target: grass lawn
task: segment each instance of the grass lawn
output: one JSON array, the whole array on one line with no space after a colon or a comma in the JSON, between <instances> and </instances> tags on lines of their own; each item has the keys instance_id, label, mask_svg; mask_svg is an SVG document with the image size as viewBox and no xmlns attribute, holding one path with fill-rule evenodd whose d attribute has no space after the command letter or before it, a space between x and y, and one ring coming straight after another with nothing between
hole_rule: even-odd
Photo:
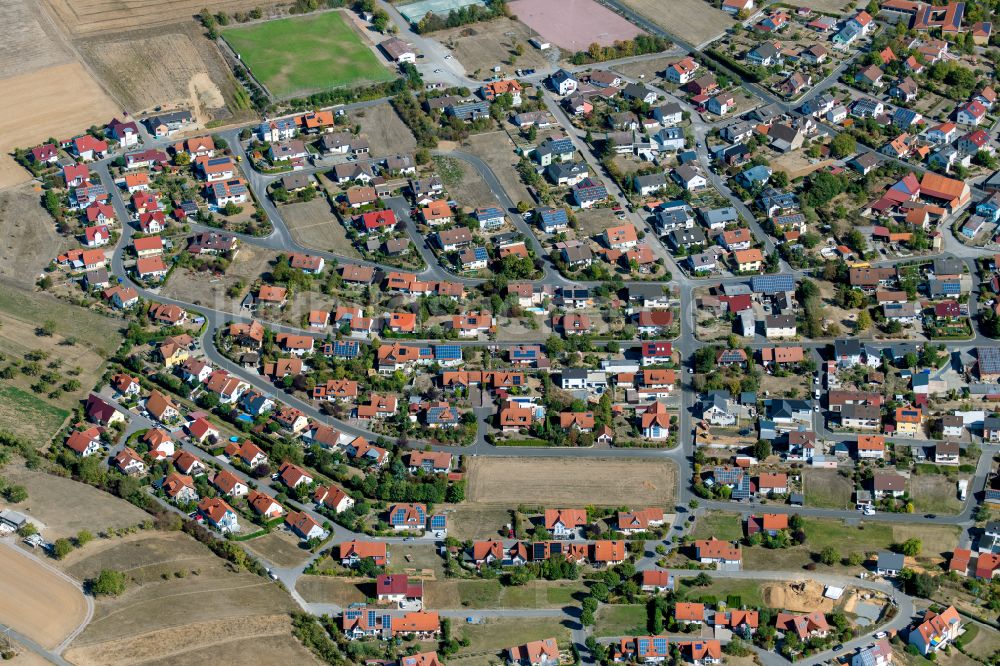
<instances>
[{"instance_id":1,"label":"grass lawn","mask_svg":"<svg viewBox=\"0 0 1000 666\"><path fill-rule=\"evenodd\" d=\"M0 387L0 429L7 430L18 436L23 437L38 446L46 445L69 416L70 412L47 403L35 395L17 387L8 385Z\"/></svg>"},{"instance_id":2,"label":"grass lawn","mask_svg":"<svg viewBox=\"0 0 1000 666\"><path fill-rule=\"evenodd\" d=\"M463 656L489 651L497 651L527 642L553 637L560 641L569 639L569 629L563 625L563 621L557 618L498 618L485 621L481 624L470 625L453 622L453 635L459 638L467 638L470 642L469 646L460 650L456 655L449 659L449 663L460 661ZM482 655L478 654L476 659L467 663L484 664Z\"/></svg>"},{"instance_id":3,"label":"grass lawn","mask_svg":"<svg viewBox=\"0 0 1000 666\"><path fill-rule=\"evenodd\" d=\"M463 607L472 609L495 608L558 608L575 603L574 594L581 593L584 589L582 583L535 581L522 586L504 587L496 580L440 580L425 583L426 602L428 607L453 609Z\"/></svg>"},{"instance_id":4,"label":"grass lawn","mask_svg":"<svg viewBox=\"0 0 1000 666\"><path fill-rule=\"evenodd\" d=\"M604 636L641 635L648 633L646 628L647 620L647 611L646 606L641 604L625 605L601 605L596 614L596 621L594 635L598 637Z\"/></svg>"},{"instance_id":5,"label":"grass lawn","mask_svg":"<svg viewBox=\"0 0 1000 666\"><path fill-rule=\"evenodd\" d=\"M285 97L357 83L391 80L394 75L384 67L376 55L347 22L340 12L327 12L312 16L281 19L248 26L231 28L224 31L224 38L241 57L256 77L276 96Z\"/></svg>"},{"instance_id":6,"label":"grass lawn","mask_svg":"<svg viewBox=\"0 0 1000 666\"><path fill-rule=\"evenodd\" d=\"M903 525L892 526L887 524L871 522L855 527L836 519L804 519L806 541L803 545L785 549L767 549L762 547L744 548L744 569L795 569L800 568L812 561L811 553L818 553L828 546L834 548L843 559L853 552L865 553L887 549L894 543L901 543L910 538L919 538L923 543L923 550L918 559L927 563L940 560L940 554L949 552L957 546L959 528L951 526Z\"/></svg>"},{"instance_id":7,"label":"grass lawn","mask_svg":"<svg viewBox=\"0 0 1000 666\"><path fill-rule=\"evenodd\" d=\"M852 482L847 478L839 474L837 470L815 469L808 469L803 472L805 497L807 505L817 507L842 509L850 505L853 491Z\"/></svg>"},{"instance_id":8,"label":"grass lawn","mask_svg":"<svg viewBox=\"0 0 1000 666\"><path fill-rule=\"evenodd\" d=\"M975 635L968 640L964 642L966 652L975 658L985 661L1000 649L1000 632L992 631L983 631L979 630L979 625L970 623L966 625L966 633L975 630Z\"/></svg>"},{"instance_id":9,"label":"grass lawn","mask_svg":"<svg viewBox=\"0 0 1000 666\"><path fill-rule=\"evenodd\" d=\"M708 539L712 537L722 540L730 541L742 538L743 532L740 515L722 512L698 516L692 535L693 539Z\"/></svg>"},{"instance_id":10,"label":"grass lawn","mask_svg":"<svg viewBox=\"0 0 1000 666\"><path fill-rule=\"evenodd\" d=\"M760 583L754 580L734 579L716 579L711 585L703 587L691 587L684 585L679 589L685 590L685 598L694 601L706 597L713 597L718 601L725 601L728 596L739 596L743 606L761 607L765 605L761 594ZM681 579L682 584L688 579Z\"/></svg>"}]
</instances>

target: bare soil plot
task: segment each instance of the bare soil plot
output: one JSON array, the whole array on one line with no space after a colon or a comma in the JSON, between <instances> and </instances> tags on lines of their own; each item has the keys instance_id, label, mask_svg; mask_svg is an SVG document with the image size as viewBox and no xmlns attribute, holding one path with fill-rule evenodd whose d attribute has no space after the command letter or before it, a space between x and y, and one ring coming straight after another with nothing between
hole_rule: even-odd
<instances>
[{"instance_id":1,"label":"bare soil plot","mask_svg":"<svg viewBox=\"0 0 1000 666\"><path fill-rule=\"evenodd\" d=\"M378 158L398 154L412 153L416 148L416 141L409 129L399 117L391 105L386 103L352 112L348 115L351 125L360 125L362 135L368 138L370 144L371 156Z\"/></svg>"},{"instance_id":2,"label":"bare soil plot","mask_svg":"<svg viewBox=\"0 0 1000 666\"><path fill-rule=\"evenodd\" d=\"M795 151L786 153L771 161L772 169L776 171L782 171L786 172L790 180L808 175L814 171L833 165L835 160L816 160L810 158L800 151Z\"/></svg>"},{"instance_id":3,"label":"bare soil plot","mask_svg":"<svg viewBox=\"0 0 1000 666\"><path fill-rule=\"evenodd\" d=\"M135 31L79 40L78 49L99 78L126 107L136 114L152 111L155 107L192 109L201 125L211 120L232 117L226 107L237 108L241 105L234 102L236 83L215 45L202 36L200 26L191 22L178 25L166 32L161 29Z\"/></svg>"},{"instance_id":4,"label":"bare soil plot","mask_svg":"<svg viewBox=\"0 0 1000 666\"><path fill-rule=\"evenodd\" d=\"M528 68L543 69L550 64L545 52L537 49L527 42L534 35L529 27L517 20L502 18L496 20L434 32L434 38L452 50L453 54L468 72L492 70L495 66L508 67L517 44L522 45L522 54L514 61L516 68Z\"/></svg>"},{"instance_id":5,"label":"bare soil plot","mask_svg":"<svg viewBox=\"0 0 1000 666\"><path fill-rule=\"evenodd\" d=\"M308 603L331 603L346 607L354 603L363 603L374 594L374 585L370 579L352 579L330 576L304 575L296 582L296 589ZM428 607L436 607L429 604Z\"/></svg>"},{"instance_id":6,"label":"bare soil plot","mask_svg":"<svg viewBox=\"0 0 1000 666\"><path fill-rule=\"evenodd\" d=\"M347 256L360 258L360 255L347 236L345 227L334 215L325 197L318 196L308 202L283 205L279 208L279 212L295 240L303 246Z\"/></svg>"},{"instance_id":7,"label":"bare soil plot","mask_svg":"<svg viewBox=\"0 0 1000 666\"><path fill-rule=\"evenodd\" d=\"M251 283L270 269L270 264L276 257L276 253L244 243L224 275L220 277L210 276L200 272L185 270L174 270L162 291L163 295L228 312L239 312L240 303ZM241 281L245 288L235 299L226 295L227 289Z\"/></svg>"},{"instance_id":8,"label":"bare soil plot","mask_svg":"<svg viewBox=\"0 0 1000 666\"><path fill-rule=\"evenodd\" d=\"M667 2L660 0L625 0L625 4L677 37L697 46L718 36L731 27L735 22L731 16L715 8L704 0L671 0Z\"/></svg>"},{"instance_id":9,"label":"bare soil plot","mask_svg":"<svg viewBox=\"0 0 1000 666\"><path fill-rule=\"evenodd\" d=\"M75 647L68 651L67 658L80 666L107 664L183 664L228 663L257 664L294 663L317 664L315 657L292 636L290 618L286 615L271 614L192 623L183 627L159 630L88 646Z\"/></svg>"},{"instance_id":10,"label":"bare soil plot","mask_svg":"<svg viewBox=\"0 0 1000 666\"><path fill-rule=\"evenodd\" d=\"M551 507L598 505L607 506L668 506L674 502L677 479L676 467L669 461L599 459L482 457L472 459L469 464L467 496L472 504L515 506L519 504L540 505Z\"/></svg>"},{"instance_id":11,"label":"bare soil plot","mask_svg":"<svg viewBox=\"0 0 1000 666\"><path fill-rule=\"evenodd\" d=\"M512 14L548 41L572 52L585 50L594 42L604 46L611 46L616 41L628 40L645 33L636 26L593 0L516 0L508 4Z\"/></svg>"},{"instance_id":12,"label":"bare soil plot","mask_svg":"<svg viewBox=\"0 0 1000 666\"><path fill-rule=\"evenodd\" d=\"M78 245L72 241L58 234L52 219L39 203L43 192L33 184L25 184L0 191L0 234L4 240L0 244L0 276L31 287L42 274L43 270L56 255Z\"/></svg>"},{"instance_id":13,"label":"bare soil plot","mask_svg":"<svg viewBox=\"0 0 1000 666\"><path fill-rule=\"evenodd\" d=\"M807 505L817 507L843 509L851 503L853 491L853 485L850 479L839 474L837 470L815 469L805 469L803 473L803 486Z\"/></svg>"},{"instance_id":14,"label":"bare soil plot","mask_svg":"<svg viewBox=\"0 0 1000 666\"><path fill-rule=\"evenodd\" d=\"M518 162L514 146L506 132L498 131L470 136L463 148L467 145L470 152L483 159L494 173L509 197L515 202L522 201L533 202L526 187L521 181L515 168Z\"/></svg>"},{"instance_id":15,"label":"bare soil plot","mask_svg":"<svg viewBox=\"0 0 1000 666\"><path fill-rule=\"evenodd\" d=\"M62 139L81 133L90 125L108 122L120 109L81 65L75 62L46 67L0 80L0 88L4 92L0 104L0 187L27 181L30 175L14 163L9 154L15 148L35 145L51 137Z\"/></svg>"},{"instance_id":16,"label":"bare soil plot","mask_svg":"<svg viewBox=\"0 0 1000 666\"><path fill-rule=\"evenodd\" d=\"M299 540L283 530L279 530L250 541L244 542L248 549L264 558L276 566L284 568L296 566L303 563L309 557L309 552L299 547Z\"/></svg>"},{"instance_id":17,"label":"bare soil plot","mask_svg":"<svg viewBox=\"0 0 1000 666\"><path fill-rule=\"evenodd\" d=\"M829 613L834 608L834 601L823 596L825 587L812 579L794 582L767 583L761 586L761 591L764 603L772 608L784 609L797 612L810 612L816 610Z\"/></svg>"},{"instance_id":18,"label":"bare soil plot","mask_svg":"<svg viewBox=\"0 0 1000 666\"><path fill-rule=\"evenodd\" d=\"M0 544L0 569L5 573L0 579L0 622L13 628L46 648L54 648L80 625L86 616L87 606L82 592L68 581L18 549L6 544Z\"/></svg>"},{"instance_id":19,"label":"bare soil plot","mask_svg":"<svg viewBox=\"0 0 1000 666\"><path fill-rule=\"evenodd\" d=\"M67 32L77 36L162 26L192 20L204 7L214 12L224 11L231 14L237 11L246 11L263 4L257 0L160 0L156 2L145 0L118 0L111 4L104 0L45 0Z\"/></svg>"},{"instance_id":20,"label":"bare soil plot","mask_svg":"<svg viewBox=\"0 0 1000 666\"><path fill-rule=\"evenodd\" d=\"M28 490L28 500L11 507L44 525L42 532L48 541L75 535L82 529L96 534L111 527L120 528L133 526L149 518L148 514L131 504L83 483L35 470L30 470L19 464L11 464L4 468L3 474L9 483L22 485ZM0 507L10 506L4 501L0 500Z\"/></svg>"},{"instance_id":21,"label":"bare soil plot","mask_svg":"<svg viewBox=\"0 0 1000 666\"><path fill-rule=\"evenodd\" d=\"M80 551L79 558L69 566L69 571L80 578L89 578L105 567L128 573L129 582L125 593L118 598L98 598L93 621L74 643L67 657L76 663L119 663L117 657L127 646L131 654L147 657L161 657L176 649L186 650L209 646L218 639L220 627L231 627L241 617L251 628L239 635L251 636L259 632L254 624L265 621L254 616L271 616L288 613L294 606L289 596L270 580L244 571L238 572L188 535L178 532L165 533L147 531L122 539L113 540L103 549L88 550L92 543Z\"/></svg>"}]
</instances>

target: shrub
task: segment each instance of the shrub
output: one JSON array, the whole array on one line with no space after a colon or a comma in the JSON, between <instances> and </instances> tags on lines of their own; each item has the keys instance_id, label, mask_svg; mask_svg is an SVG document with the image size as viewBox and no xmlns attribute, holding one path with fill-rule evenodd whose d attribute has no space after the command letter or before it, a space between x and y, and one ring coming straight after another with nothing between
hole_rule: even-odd
<instances>
[{"instance_id":1,"label":"shrub","mask_svg":"<svg viewBox=\"0 0 1000 666\"><path fill-rule=\"evenodd\" d=\"M110 596L117 596L123 593L126 588L127 580L124 574L113 570L105 569L100 572L98 576L90 582L90 586L91 590L95 596L105 595Z\"/></svg>"}]
</instances>

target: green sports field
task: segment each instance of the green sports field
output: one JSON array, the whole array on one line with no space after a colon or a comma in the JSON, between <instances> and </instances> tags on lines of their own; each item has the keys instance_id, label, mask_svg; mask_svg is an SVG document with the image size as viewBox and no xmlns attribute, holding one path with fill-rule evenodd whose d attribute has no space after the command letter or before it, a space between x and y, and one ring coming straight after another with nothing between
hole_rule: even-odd
<instances>
[{"instance_id":1,"label":"green sports field","mask_svg":"<svg viewBox=\"0 0 1000 666\"><path fill-rule=\"evenodd\" d=\"M363 82L374 82L392 79L393 75L348 23L340 12L327 12L317 15L275 20L249 26L229 28L222 35L253 73L276 97L283 98Z\"/></svg>"}]
</instances>

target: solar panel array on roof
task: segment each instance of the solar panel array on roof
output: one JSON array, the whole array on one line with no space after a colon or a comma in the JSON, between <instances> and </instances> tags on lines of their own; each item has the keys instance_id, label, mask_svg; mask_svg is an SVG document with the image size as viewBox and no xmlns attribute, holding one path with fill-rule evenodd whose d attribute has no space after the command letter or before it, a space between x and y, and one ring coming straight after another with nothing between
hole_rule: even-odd
<instances>
[{"instance_id":1,"label":"solar panel array on roof","mask_svg":"<svg viewBox=\"0 0 1000 666\"><path fill-rule=\"evenodd\" d=\"M757 293L772 294L781 292L794 291L794 277L790 275L762 275L752 277L751 282L751 287L753 291Z\"/></svg>"},{"instance_id":2,"label":"solar panel array on roof","mask_svg":"<svg viewBox=\"0 0 1000 666\"><path fill-rule=\"evenodd\" d=\"M739 482L732 492L731 498L737 500L748 499L750 496L750 479L748 475L743 475Z\"/></svg>"},{"instance_id":3,"label":"solar panel array on roof","mask_svg":"<svg viewBox=\"0 0 1000 666\"><path fill-rule=\"evenodd\" d=\"M1000 347L978 347L977 354L980 374L1000 374Z\"/></svg>"},{"instance_id":4,"label":"solar panel array on roof","mask_svg":"<svg viewBox=\"0 0 1000 666\"><path fill-rule=\"evenodd\" d=\"M331 354L333 356L343 358L354 358L358 356L359 352L359 342L354 340L339 340L332 343Z\"/></svg>"},{"instance_id":5,"label":"solar panel array on roof","mask_svg":"<svg viewBox=\"0 0 1000 666\"><path fill-rule=\"evenodd\" d=\"M462 360L462 352L461 347L454 345L440 345L435 348L435 358L439 360Z\"/></svg>"},{"instance_id":6,"label":"solar panel array on roof","mask_svg":"<svg viewBox=\"0 0 1000 666\"><path fill-rule=\"evenodd\" d=\"M544 559L545 557L547 544L543 543L534 543L533 546L533 559Z\"/></svg>"},{"instance_id":7,"label":"solar panel array on roof","mask_svg":"<svg viewBox=\"0 0 1000 666\"><path fill-rule=\"evenodd\" d=\"M445 515L439 514L431 517L430 523L431 525L431 529L434 530L445 529L447 525L447 520Z\"/></svg>"},{"instance_id":8,"label":"solar panel array on roof","mask_svg":"<svg viewBox=\"0 0 1000 666\"><path fill-rule=\"evenodd\" d=\"M485 248L481 247L475 247L474 250L474 256L477 261L484 261L488 260L488 254Z\"/></svg>"}]
</instances>

